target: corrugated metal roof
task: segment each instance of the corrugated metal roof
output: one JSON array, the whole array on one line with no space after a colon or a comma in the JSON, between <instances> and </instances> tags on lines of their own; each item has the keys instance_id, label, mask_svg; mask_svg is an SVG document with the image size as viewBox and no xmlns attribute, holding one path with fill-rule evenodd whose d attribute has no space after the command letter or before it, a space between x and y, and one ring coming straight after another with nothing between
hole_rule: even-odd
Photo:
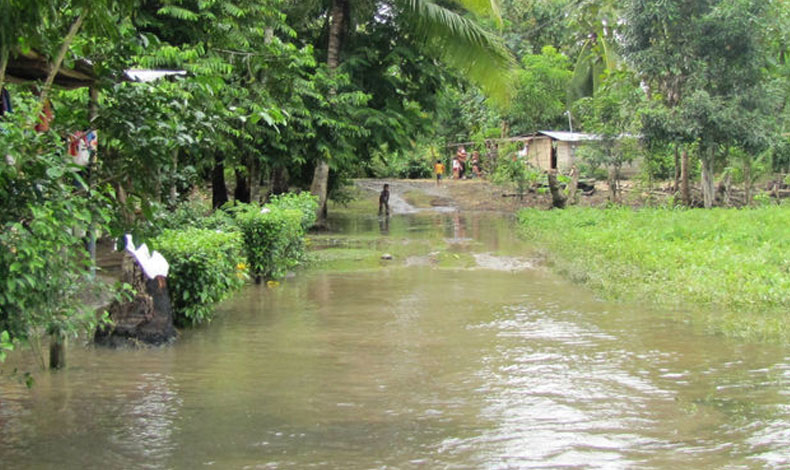
<instances>
[{"instance_id":1,"label":"corrugated metal roof","mask_svg":"<svg viewBox=\"0 0 790 470\"><path fill-rule=\"evenodd\" d=\"M125 73L131 80L139 82L151 82L167 76L177 75L182 76L186 76L188 72L177 70L150 70L130 69L125 71Z\"/></svg>"},{"instance_id":2,"label":"corrugated metal roof","mask_svg":"<svg viewBox=\"0 0 790 470\"><path fill-rule=\"evenodd\" d=\"M562 131L539 131L538 133L559 141L566 142L575 142L595 140L600 140L600 138L596 136L591 134L579 133L574 133Z\"/></svg>"}]
</instances>

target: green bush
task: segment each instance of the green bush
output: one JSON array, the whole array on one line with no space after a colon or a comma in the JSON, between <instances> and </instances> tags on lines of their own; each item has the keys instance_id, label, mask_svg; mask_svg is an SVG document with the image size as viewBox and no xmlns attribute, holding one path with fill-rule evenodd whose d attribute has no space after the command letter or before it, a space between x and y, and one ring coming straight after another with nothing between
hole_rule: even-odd
<instances>
[{"instance_id":1,"label":"green bush","mask_svg":"<svg viewBox=\"0 0 790 470\"><path fill-rule=\"evenodd\" d=\"M208 322L213 318L214 305L228 296L232 291L241 287L246 279L246 267L242 254L242 240L240 234L222 232L206 229L191 228L184 230L167 230L151 241L152 247L161 252L170 264L168 282L175 322L183 326L189 324L193 325Z\"/></svg>"},{"instance_id":2,"label":"green bush","mask_svg":"<svg viewBox=\"0 0 790 470\"><path fill-rule=\"evenodd\" d=\"M235 231L235 224L232 217L226 212L219 209L213 210L209 201L198 198L180 202L172 211L160 206L153 213L151 223L152 227L150 231L153 236L159 235L166 230L179 230L185 227L193 227L224 231Z\"/></svg>"},{"instance_id":3,"label":"green bush","mask_svg":"<svg viewBox=\"0 0 790 470\"><path fill-rule=\"evenodd\" d=\"M317 197L307 192L289 193L273 196L270 201L266 206L270 208L287 209L297 210L301 212L301 223L302 229L306 231L315 224L317 217L318 202Z\"/></svg>"},{"instance_id":4,"label":"green bush","mask_svg":"<svg viewBox=\"0 0 790 470\"><path fill-rule=\"evenodd\" d=\"M304 255L304 232L303 225L304 215L300 210L282 209L275 206L266 206L262 208L257 205L249 205L236 213L236 222L243 236L245 252L252 272L258 282L263 278L281 278L286 274L287 270L297 265L302 259Z\"/></svg>"},{"instance_id":5,"label":"green bush","mask_svg":"<svg viewBox=\"0 0 790 470\"><path fill-rule=\"evenodd\" d=\"M537 183L541 176L540 172L528 166L521 160L508 157L500 160L492 176L492 181L497 184L514 184L517 188L518 192L522 194L526 192L533 184Z\"/></svg>"},{"instance_id":6,"label":"green bush","mask_svg":"<svg viewBox=\"0 0 790 470\"><path fill-rule=\"evenodd\" d=\"M91 227L97 231L107 228L112 203L107 186L97 185L88 193L83 175L64 151L61 138L56 132L33 132L31 128L37 114L37 99L25 91L15 95L15 112L5 114L0 122L0 249L0 332L7 331L8 340L31 340L46 332L60 339L93 330L98 320L93 308L86 304L86 291L103 288L103 284L93 282L89 268L91 263L81 233Z\"/></svg>"}]
</instances>

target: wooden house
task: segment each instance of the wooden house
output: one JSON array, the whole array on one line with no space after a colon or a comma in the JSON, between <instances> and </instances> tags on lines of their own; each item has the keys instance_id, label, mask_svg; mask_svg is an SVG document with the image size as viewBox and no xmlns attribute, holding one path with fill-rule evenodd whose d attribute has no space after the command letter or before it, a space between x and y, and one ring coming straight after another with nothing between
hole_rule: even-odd
<instances>
[{"instance_id":1,"label":"wooden house","mask_svg":"<svg viewBox=\"0 0 790 470\"><path fill-rule=\"evenodd\" d=\"M532 136L523 139L526 151L522 150L519 155L525 156L528 163L544 171L551 170L568 171L575 162L577 149L581 146L599 140L596 136L589 134L560 131L540 131Z\"/></svg>"}]
</instances>

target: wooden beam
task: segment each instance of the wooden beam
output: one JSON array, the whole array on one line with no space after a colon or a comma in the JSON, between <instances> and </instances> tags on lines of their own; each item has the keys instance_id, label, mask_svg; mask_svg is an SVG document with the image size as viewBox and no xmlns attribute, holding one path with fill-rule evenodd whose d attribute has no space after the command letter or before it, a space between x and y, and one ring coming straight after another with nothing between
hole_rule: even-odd
<instances>
[{"instance_id":1,"label":"wooden beam","mask_svg":"<svg viewBox=\"0 0 790 470\"><path fill-rule=\"evenodd\" d=\"M46 57L34 51L26 53L11 54L6 72L6 81L13 83L42 82L46 79L50 69L50 64ZM53 83L67 89L72 89L84 87L89 87L95 83L97 79L92 66L88 61L81 59L74 62L72 69L61 65Z\"/></svg>"}]
</instances>

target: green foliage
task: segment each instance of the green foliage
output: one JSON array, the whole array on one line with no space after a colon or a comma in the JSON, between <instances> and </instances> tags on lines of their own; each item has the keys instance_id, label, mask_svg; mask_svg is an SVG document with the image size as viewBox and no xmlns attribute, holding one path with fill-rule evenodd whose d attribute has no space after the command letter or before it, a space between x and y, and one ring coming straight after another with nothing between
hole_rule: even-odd
<instances>
[{"instance_id":1,"label":"green foliage","mask_svg":"<svg viewBox=\"0 0 790 470\"><path fill-rule=\"evenodd\" d=\"M772 167L773 171L790 173L790 138L785 137L776 140L772 149Z\"/></svg>"},{"instance_id":2,"label":"green foliage","mask_svg":"<svg viewBox=\"0 0 790 470\"><path fill-rule=\"evenodd\" d=\"M287 193L273 196L267 204L266 207L284 210L297 210L301 212L301 226L304 231L308 230L316 223L316 211L318 208L318 202L316 197L308 192L302 192L300 193Z\"/></svg>"},{"instance_id":3,"label":"green foliage","mask_svg":"<svg viewBox=\"0 0 790 470\"><path fill-rule=\"evenodd\" d=\"M300 210L286 209L268 206L261 207L253 204L242 208L236 214L235 220L243 236L244 249L252 273L258 282L261 278L272 279L284 277L288 270L298 265L304 255L304 231L302 224L304 217Z\"/></svg>"},{"instance_id":4,"label":"green foliage","mask_svg":"<svg viewBox=\"0 0 790 470\"><path fill-rule=\"evenodd\" d=\"M576 114L580 116L584 124L585 131L595 134L599 140L582 147L578 154L593 167L603 166L609 169L611 194L616 201L618 197L618 186L621 168L635 159L640 151L637 139L633 137L638 125L634 109L638 109L643 97L634 75L626 70L616 70L605 73L603 82L595 96L581 99L576 104Z\"/></svg>"},{"instance_id":5,"label":"green foliage","mask_svg":"<svg viewBox=\"0 0 790 470\"><path fill-rule=\"evenodd\" d=\"M160 210L155 213L152 221L152 225L161 232L168 229L176 230L186 227L210 228L204 226L204 222L211 210L210 205L201 199L197 198L196 199L185 201L179 204L172 210Z\"/></svg>"},{"instance_id":6,"label":"green foliage","mask_svg":"<svg viewBox=\"0 0 790 470\"><path fill-rule=\"evenodd\" d=\"M12 351L14 348L14 346L10 339L10 336L7 331L2 331L0 334L0 364L4 361L6 357L7 351Z\"/></svg>"},{"instance_id":7,"label":"green foliage","mask_svg":"<svg viewBox=\"0 0 790 470\"><path fill-rule=\"evenodd\" d=\"M504 103L509 100L512 87L512 73L515 68L512 56L499 37L483 28L469 16L463 16L437 2L422 0L411 0L402 2L400 27L410 30L415 37L422 39L431 46L431 51L474 83L486 90L487 94ZM458 4L468 7L475 4L481 7L471 9L490 14L495 18L499 18L498 11L492 8L497 2L480 2L461 0Z\"/></svg>"},{"instance_id":8,"label":"green foliage","mask_svg":"<svg viewBox=\"0 0 790 470\"><path fill-rule=\"evenodd\" d=\"M379 178L404 178L413 179L428 178L432 176L433 171L432 162L436 161L420 151L425 149L423 149L416 149L413 151L409 151L397 153L391 153L384 150L377 153L375 159L371 162L369 170L372 176Z\"/></svg>"},{"instance_id":9,"label":"green foliage","mask_svg":"<svg viewBox=\"0 0 790 470\"><path fill-rule=\"evenodd\" d=\"M152 235L157 235L168 229L179 230L188 227L207 229L229 232L237 230L232 217L229 213L223 210L212 210L208 201L198 197L178 204L173 210L168 210L160 206L154 214L150 223L150 229L148 233Z\"/></svg>"},{"instance_id":10,"label":"green foliage","mask_svg":"<svg viewBox=\"0 0 790 470\"><path fill-rule=\"evenodd\" d=\"M109 198L100 190L87 191L83 177L64 150L59 136L53 132L37 133L30 126L30 118L36 105L34 97L19 92L15 97L15 113L6 115L0 123L0 146L3 150L3 159L0 163L0 198L3 202L3 210L0 214L0 330L6 330L13 339L26 339L46 331L63 337L92 329L99 320L83 301L85 291L96 287L89 274L90 263L81 233L91 227L98 229L107 226Z\"/></svg>"},{"instance_id":11,"label":"green foliage","mask_svg":"<svg viewBox=\"0 0 790 470\"><path fill-rule=\"evenodd\" d=\"M497 166L492 176L492 182L499 184L514 184L520 194L524 194L531 186L538 182L541 176L540 172L531 167L527 166L523 160L516 158L500 158Z\"/></svg>"},{"instance_id":12,"label":"green foliage","mask_svg":"<svg viewBox=\"0 0 790 470\"><path fill-rule=\"evenodd\" d=\"M235 233L225 233L207 229L190 228L185 230L168 230L151 241L152 248L158 250L169 262L168 288L171 293L171 301L176 323L182 325L195 325L210 322L213 317L215 304L225 298L233 291L241 287L245 283L247 269L243 259L241 234Z\"/></svg>"},{"instance_id":13,"label":"green foliage","mask_svg":"<svg viewBox=\"0 0 790 470\"><path fill-rule=\"evenodd\" d=\"M629 0L624 8L623 41L625 55L654 97L644 118L643 135L645 139L697 145L698 155L702 163L702 183L705 206L710 207L714 200L713 171L725 159L727 147L739 147L754 157L762 153L771 141L772 124L768 119L776 113L775 104L777 98L767 85L768 57L760 23L775 24L772 18L765 16L770 3L759 0L728 1L716 0L689 2L682 0L667 0L659 5L650 0Z\"/></svg>"},{"instance_id":14,"label":"green foliage","mask_svg":"<svg viewBox=\"0 0 790 470\"><path fill-rule=\"evenodd\" d=\"M706 321L713 329L731 336L754 339L763 338L790 341L790 320L786 313L790 305L790 259L786 256L790 243L784 234L790 221L790 208L774 206L750 210L715 209L711 211L643 208L637 211L627 208L601 210L574 208L563 211L524 210L518 215L524 235L546 247L554 256L558 266L572 278L584 282L610 298L654 301L672 307L704 307Z\"/></svg>"},{"instance_id":15,"label":"green foliage","mask_svg":"<svg viewBox=\"0 0 790 470\"><path fill-rule=\"evenodd\" d=\"M517 73L516 92L507 115L512 130L516 135L531 133L541 129L564 128L567 124L565 113L567 109L567 88L572 76L569 59L550 46L546 46L542 49L541 54L527 55L522 58L522 66Z\"/></svg>"}]
</instances>

